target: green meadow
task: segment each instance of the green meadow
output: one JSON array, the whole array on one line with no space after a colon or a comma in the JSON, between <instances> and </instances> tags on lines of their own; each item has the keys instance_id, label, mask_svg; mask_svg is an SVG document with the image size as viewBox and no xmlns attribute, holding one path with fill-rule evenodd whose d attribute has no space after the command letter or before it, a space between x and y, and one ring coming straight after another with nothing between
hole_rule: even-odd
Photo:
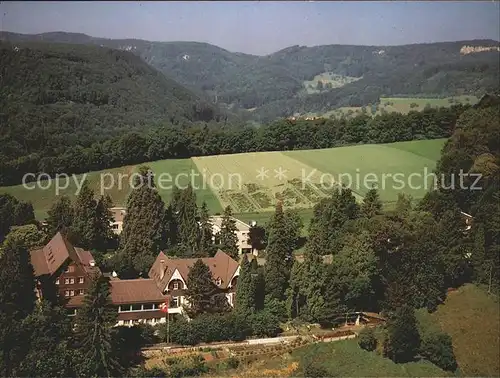
<instances>
[{"instance_id":1,"label":"green meadow","mask_svg":"<svg viewBox=\"0 0 500 378\"><path fill-rule=\"evenodd\" d=\"M306 226L312 214L311 210L315 203L328 196L342 184L351 187L357 200L361 201L372 185L377 186L385 206L390 208L401 191L416 199L422 198L426 192L425 181L417 176L409 180L411 174L424 175L425 171L432 173L446 139L436 139L373 145L360 145L327 149L279 152L265 152L210 156L156 161L143 164L87 173L85 176L96 193L109 194L116 206L125 206L133 181L133 175L140 165L147 165L153 170L159 192L165 202L170 201L173 185L184 187L189 183L194 186L199 205L205 201L212 213L220 213L225 206L231 206L234 213L247 222L253 220L265 223L272 213L277 201L282 201L285 207L297 209L303 215ZM67 195L73 199L84 175L78 175L66 180L59 180L60 191L56 191L55 181L45 190L38 187L30 189L21 185L0 188L0 193L9 193L24 201L32 201L38 219L43 219L57 195ZM422 187L412 189L409 184ZM42 185L48 186L49 182L45 181Z\"/></svg>"}]
</instances>

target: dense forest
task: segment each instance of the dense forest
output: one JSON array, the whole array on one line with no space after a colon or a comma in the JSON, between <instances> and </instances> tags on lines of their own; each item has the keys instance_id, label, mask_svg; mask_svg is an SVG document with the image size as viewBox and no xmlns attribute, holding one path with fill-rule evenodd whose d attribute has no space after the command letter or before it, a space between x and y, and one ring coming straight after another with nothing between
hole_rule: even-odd
<instances>
[{"instance_id":1,"label":"dense forest","mask_svg":"<svg viewBox=\"0 0 500 378\"><path fill-rule=\"evenodd\" d=\"M396 46L366 46L330 45L309 47L303 46L293 46L266 56L258 56L231 52L209 44L193 42L153 42L141 40L115 40L92 37L82 34L56 32L36 35L25 35L3 32L0 39L18 42L31 40L80 44L92 44L130 51L140 57L162 73L211 100L232 110L258 108L251 112L239 112L249 119L264 122L272 121L277 117L288 116L297 112L324 111L343 106L360 106L376 103L381 96L407 95L448 96L466 94L480 94L497 88L499 80L499 52L487 52L463 55L459 51L464 45L479 46L498 46L498 41L486 40L464 41ZM317 75L327 72L360 79L337 88L333 88L314 94L305 95L304 81L311 80Z\"/></svg>"}]
</instances>

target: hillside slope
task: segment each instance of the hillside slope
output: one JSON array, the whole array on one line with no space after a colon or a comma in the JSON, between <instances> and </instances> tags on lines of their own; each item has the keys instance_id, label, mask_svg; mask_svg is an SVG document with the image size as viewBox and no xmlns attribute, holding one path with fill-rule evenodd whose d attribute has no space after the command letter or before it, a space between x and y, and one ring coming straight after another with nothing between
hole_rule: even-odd
<instances>
[{"instance_id":1,"label":"hillside slope","mask_svg":"<svg viewBox=\"0 0 500 378\"><path fill-rule=\"evenodd\" d=\"M193 42L153 42L133 39L117 40L90 37L86 35L60 32L35 35L25 35L1 32L0 39L7 39L15 42L25 40L38 40L101 45L133 52L167 76L192 89L204 94L211 100L232 108L257 109L251 112L247 112L247 116L260 121L265 121L299 112L320 111L342 106L359 106L377 102L380 96L407 95L447 96L467 93L481 95L498 87L499 78L499 51L486 51L468 54L462 54L464 46L498 46L498 42L490 40L463 41L395 46L365 46L331 45L309 47L293 46L266 56L257 56L231 52L209 44ZM359 79L334 88L324 87L320 93L308 94L304 82L312 80L318 75L328 72L338 76Z\"/></svg>"},{"instance_id":2,"label":"hillside slope","mask_svg":"<svg viewBox=\"0 0 500 378\"><path fill-rule=\"evenodd\" d=\"M20 156L31 156L16 164L38 163L41 157L60 156L76 146L87 147L97 141L106 140L114 136L121 136L131 131L142 132L158 123L187 124L200 120L208 121L220 115L214 105L208 105L197 96L176 82L167 78L132 53L96 46L26 42L13 44L0 41L0 113L1 120L0 139L2 146L0 161L6 164Z\"/></svg>"}]
</instances>

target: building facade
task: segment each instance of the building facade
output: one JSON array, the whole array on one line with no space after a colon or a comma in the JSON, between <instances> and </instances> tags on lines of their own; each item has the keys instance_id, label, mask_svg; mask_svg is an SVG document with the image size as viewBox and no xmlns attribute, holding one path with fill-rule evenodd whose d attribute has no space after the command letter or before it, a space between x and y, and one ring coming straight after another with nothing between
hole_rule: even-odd
<instances>
[{"instance_id":1,"label":"building facade","mask_svg":"<svg viewBox=\"0 0 500 378\"><path fill-rule=\"evenodd\" d=\"M168 314L185 314L182 305L188 305L185 295L188 274L191 267L198 259L179 259L167 257L164 253L160 252L149 272L149 278L121 280L114 276L110 277L110 295L112 304L116 307L118 313L117 326L130 326L140 323L145 323L153 325L166 322L167 318L167 313L161 310L168 301ZM102 274L90 252L73 246L61 233L57 233L46 246L30 251L30 256L37 283L37 294L39 298L48 297L54 293L62 300L69 316L75 316L83 304L85 295L94 276ZM236 285L239 274L239 264L225 253L219 250L214 257L200 259L210 268L215 283L225 295L230 305L234 307Z\"/></svg>"},{"instance_id":2,"label":"building facade","mask_svg":"<svg viewBox=\"0 0 500 378\"><path fill-rule=\"evenodd\" d=\"M111 223L111 227L114 233L118 235L123 231L123 223L126 212L126 208L124 207L111 207L110 210L112 214L113 220Z\"/></svg>"},{"instance_id":3,"label":"building facade","mask_svg":"<svg viewBox=\"0 0 500 378\"><path fill-rule=\"evenodd\" d=\"M179 259L167 257L163 252L160 252L149 272L149 277L154 280L158 289L165 295L170 296L169 313L173 313L184 314L183 306L188 304L185 294L188 287L187 280L190 269L198 259L197 258L187 259ZM234 306L235 301L236 287L240 269L239 264L223 251L219 250L214 257L200 258L209 268L215 283L221 292L225 293L229 305Z\"/></svg>"}]
</instances>

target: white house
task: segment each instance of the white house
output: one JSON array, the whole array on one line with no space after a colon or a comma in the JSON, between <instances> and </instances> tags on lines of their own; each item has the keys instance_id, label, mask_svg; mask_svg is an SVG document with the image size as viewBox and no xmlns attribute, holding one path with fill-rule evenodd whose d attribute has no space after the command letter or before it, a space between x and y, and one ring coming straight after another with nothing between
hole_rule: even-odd
<instances>
[{"instance_id":1,"label":"white house","mask_svg":"<svg viewBox=\"0 0 500 378\"><path fill-rule=\"evenodd\" d=\"M252 252L252 248L251 245L248 241L249 235L250 225L247 224L233 217L232 219L236 222L237 232L236 232L238 240L237 244L238 246L239 254ZM222 221L222 216L213 216L209 218L212 224L212 228L215 238L217 238L217 234L221 231Z\"/></svg>"}]
</instances>

